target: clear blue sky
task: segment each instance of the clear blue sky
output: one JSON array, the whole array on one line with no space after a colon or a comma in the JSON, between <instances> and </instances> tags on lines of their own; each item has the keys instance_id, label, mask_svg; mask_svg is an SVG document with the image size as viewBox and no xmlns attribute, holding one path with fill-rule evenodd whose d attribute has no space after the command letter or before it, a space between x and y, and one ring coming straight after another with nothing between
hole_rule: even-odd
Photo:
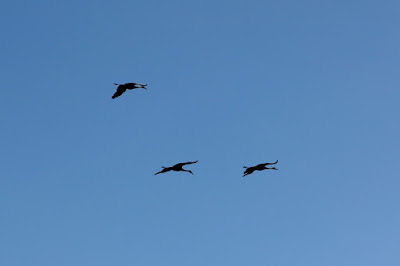
<instances>
[{"instance_id":1,"label":"clear blue sky","mask_svg":"<svg viewBox=\"0 0 400 266\"><path fill-rule=\"evenodd\" d=\"M400 93L400 2L395 0L283 1L163 1L148 0L144 1L1 1L0 6L1 35L0 160L0 266L106 266L110 265L177 266L227 265L232 266L307 266L400 265L399 161L400 141L399 105ZM110 99L115 90L114 83L135 82L148 83L148 90L129 91L115 100ZM197 164L188 166L195 174L173 172L153 176L163 166L199 159ZM278 160L279 171L256 172L242 179L243 167Z\"/></svg>"}]
</instances>

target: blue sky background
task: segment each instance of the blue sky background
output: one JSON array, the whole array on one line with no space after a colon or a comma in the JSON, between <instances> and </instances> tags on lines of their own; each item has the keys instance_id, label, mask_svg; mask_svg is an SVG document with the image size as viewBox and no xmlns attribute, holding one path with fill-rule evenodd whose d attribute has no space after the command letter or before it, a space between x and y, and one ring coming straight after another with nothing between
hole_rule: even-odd
<instances>
[{"instance_id":1,"label":"blue sky background","mask_svg":"<svg viewBox=\"0 0 400 266\"><path fill-rule=\"evenodd\" d=\"M1 138L0 161L0 266L151 265L309 266L400 265L399 160L400 140L399 106L400 66L400 1L353 0L339 1L217 1L4 1L0 2L2 95L0 99ZM110 99L115 90L114 83L135 82L148 83L148 90L129 91L115 100ZM187 166L195 175L174 172L153 176L163 166L199 159L196 165ZM242 179L243 167L277 160L279 171L262 171Z\"/></svg>"}]
</instances>

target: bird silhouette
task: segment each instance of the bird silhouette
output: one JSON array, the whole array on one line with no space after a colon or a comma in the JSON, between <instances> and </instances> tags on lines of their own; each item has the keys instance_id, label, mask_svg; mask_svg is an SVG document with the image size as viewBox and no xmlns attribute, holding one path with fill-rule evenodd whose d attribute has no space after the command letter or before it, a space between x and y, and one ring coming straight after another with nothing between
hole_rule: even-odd
<instances>
[{"instance_id":1,"label":"bird silhouette","mask_svg":"<svg viewBox=\"0 0 400 266\"><path fill-rule=\"evenodd\" d=\"M120 84L114 83L114 85L118 85L117 90L112 97L112 99L114 99L122 95L127 89L131 90L133 89L142 88L147 90L146 86L148 85L146 84L134 83L130 83Z\"/></svg>"},{"instance_id":2,"label":"bird silhouette","mask_svg":"<svg viewBox=\"0 0 400 266\"><path fill-rule=\"evenodd\" d=\"M193 174L192 171L183 169L182 167L185 165L189 164L193 164L198 162L198 159L197 161L191 162L179 163L171 167L166 167L162 166L163 170L160 171L155 174L156 175L162 173L164 173L170 171L181 171L188 172L192 174Z\"/></svg>"},{"instance_id":3,"label":"bird silhouette","mask_svg":"<svg viewBox=\"0 0 400 266\"><path fill-rule=\"evenodd\" d=\"M255 166L249 167L244 166L243 168L247 168L246 169L244 173L243 177L247 175L251 174L255 171L260 171L268 169L274 170L278 170L278 169L274 167L269 167L271 168L266 167L266 165L273 165L278 163L278 159L276 162L272 163L267 163L259 164Z\"/></svg>"}]
</instances>

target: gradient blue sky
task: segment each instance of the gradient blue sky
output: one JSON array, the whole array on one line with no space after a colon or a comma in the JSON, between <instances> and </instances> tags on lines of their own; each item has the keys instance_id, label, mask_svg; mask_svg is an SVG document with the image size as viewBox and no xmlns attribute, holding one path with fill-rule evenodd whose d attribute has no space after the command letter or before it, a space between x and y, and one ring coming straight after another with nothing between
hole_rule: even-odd
<instances>
[{"instance_id":1,"label":"gradient blue sky","mask_svg":"<svg viewBox=\"0 0 400 266\"><path fill-rule=\"evenodd\" d=\"M400 265L399 161L400 141L399 105L400 93L400 2L387 0L287 1L160 1L4 1L0 2L2 95L0 99L1 138L0 161L0 266L106 266L110 265L179 266L227 265L232 266L309 266ZM110 96L115 92L114 82L147 82L149 90L129 91L113 101ZM200 160L189 168L196 174L170 173L154 176L162 167L189 160ZM242 179L243 167L277 160L279 171L254 173Z\"/></svg>"}]
</instances>

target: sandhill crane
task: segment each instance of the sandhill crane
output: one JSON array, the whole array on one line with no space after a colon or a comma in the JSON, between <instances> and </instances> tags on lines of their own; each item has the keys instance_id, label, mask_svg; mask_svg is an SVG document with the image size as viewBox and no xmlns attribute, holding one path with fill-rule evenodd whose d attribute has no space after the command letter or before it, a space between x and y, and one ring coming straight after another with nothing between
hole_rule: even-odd
<instances>
[{"instance_id":1,"label":"sandhill crane","mask_svg":"<svg viewBox=\"0 0 400 266\"><path fill-rule=\"evenodd\" d=\"M146 89L147 84L134 83L130 83L120 84L114 83L114 85L118 85L117 90L115 93L112 97L112 99L116 99L115 98L120 96L128 89L130 90L140 88Z\"/></svg>"},{"instance_id":2,"label":"sandhill crane","mask_svg":"<svg viewBox=\"0 0 400 266\"><path fill-rule=\"evenodd\" d=\"M160 170L162 171L156 173L155 175L162 173L164 173L170 171L181 171L188 172L192 174L193 174L192 171L183 169L182 167L185 165L189 164L193 164L198 162L198 160L193 162L179 163L171 167L166 167L162 166L163 170Z\"/></svg>"},{"instance_id":3,"label":"sandhill crane","mask_svg":"<svg viewBox=\"0 0 400 266\"><path fill-rule=\"evenodd\" d=\"M274 167L269 167L271 168L266 167L266 165L273 165L278 163L278 159L276 162L272 163L267 163L259 164L255 166L251 167L247 167L245 166L242 168L246 168L246 169L244 173L243 177L252 173L255 171L260 171L268 169L274 170L278 170L278 169Z\"/></svg>"}]
</instances>

